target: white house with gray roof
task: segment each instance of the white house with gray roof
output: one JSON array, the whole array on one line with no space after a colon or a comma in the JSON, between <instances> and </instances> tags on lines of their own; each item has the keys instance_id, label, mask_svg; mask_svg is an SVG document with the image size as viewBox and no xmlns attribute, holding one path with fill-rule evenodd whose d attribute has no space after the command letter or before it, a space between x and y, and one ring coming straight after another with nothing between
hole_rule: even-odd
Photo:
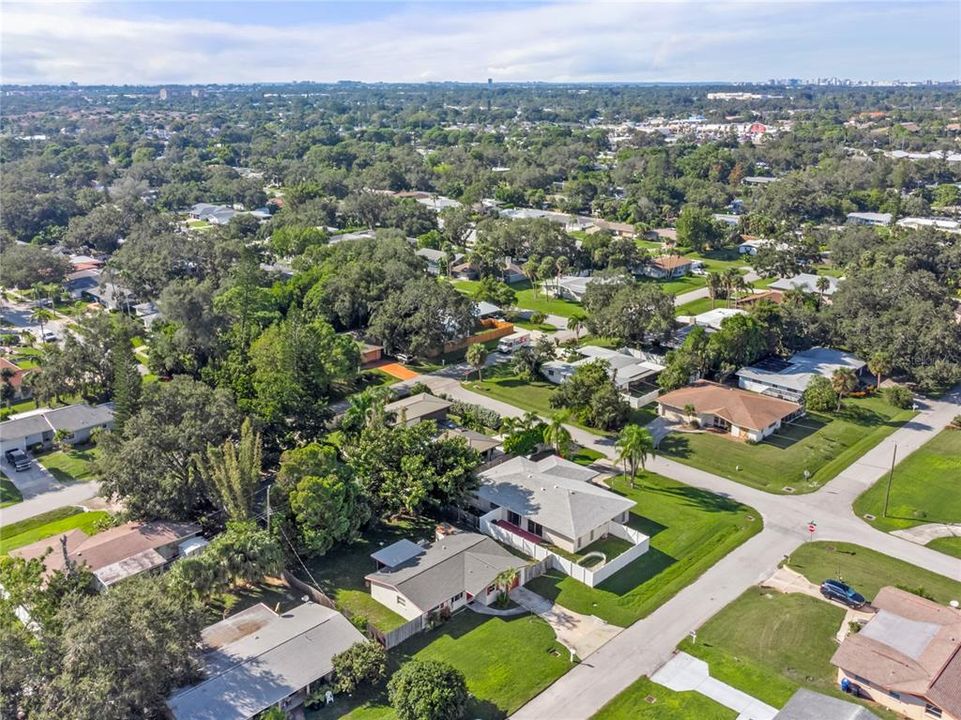
<instances>
[{"instance_id":1,"label":"white house with gray roof","mask_svg":"<svg viewBox=\"0 0 961 720\"><path fill-rule=\"evenodd\" d=\"M108 429L113 427L114 419L114 411L110 405L93 406L84 404L77 404L55 409L43 408L18 414L0 424L0 453L15 448L23 450L39 445L45 447L51 446L57 433L61 432L64 441L73 444L81 444L90 440L93 431L99 428Z\"/></svg>"},{"instance_id":2,"label":"white house with gray roof","mask_svg":"<svg viewBox=\"0 0 961 720\"><path fill-rule=\"evenodd\" d=\"M500 573L512 568L518 571L517 584L526 582L525 569L529 563L508 551L485 535L458 531L448 525L440 525L435 542L422 545L404 539L372 554L378 570L366 576L373 599L410 621L437 611L455 612L471 601L488 605L498 597L500 589L495 586L495 580Z\"/></svg>"},{"instance_id":3,"label":"white house with gray roof","mask_svg":"<svg viewBox=\"0 0 961 720\"><path fill-rule=\"evenodd\" d=\"M550 558L552 566L593 587L647 551L649 537L629 527L631 510L636 502L592 482L600 476L599 472L553 455L536 461L523 457L517 457L483 471L472 504L480 516L479 523L481 531L539 560ZM630 548L615 557L608 558L604 553L591 551L592 544L609 535L624 540ZM599 561L587 567L568 557L586 550L582 561L594 554Z\"/></svg>"},{"instance_id":4,"label":"white house with gray roof","mask_svg":"<svg viewBox=\"0 0 961 720\"><path fill-rule=\"evenodd\" d=\"M839 350L821 347L817 347L794 354L790 359L776 358L767 358L753 365L739 369L736 374L739 388L796 402L801 400L806 389L814 377L821 376L830 380L835 370L846 367L859 375L865 371L866 363L853 355Z\"/></svg>"},{"instance_id":5,"label":"white house with gray roof","mask_svg":"<svg viewBox=\"0 0 961 720\"><path fill-rule=\"evenodd\" d=\"M801 290L805 292L817 295L822 295L827 298L835 294L838 288L838 279L828 276L821 276L809 273L802 273L789 278L781 278L773 282L769 285L769 289L784 291L795 290ZM827 278L827 287L823 291L818 288L818 282L821 277Z\"/></svg>"},{"instance_id":6,"label":"white house with gray roof","mask_svg":"<svg viewBox=\"0 0 961 720\"><path fill-rule=\"evenodd\" d=\"M166 700L173 720L247 720L276 705L287 712L301 705L313 685L330 677L333 671L332 657L366 638L343 616L333 609L307 602L279 615L263 604L258 604L204 629L201 636L206 650L203 659L207 678L199 683L176 691Z\"/></svg>"}]
</instances>

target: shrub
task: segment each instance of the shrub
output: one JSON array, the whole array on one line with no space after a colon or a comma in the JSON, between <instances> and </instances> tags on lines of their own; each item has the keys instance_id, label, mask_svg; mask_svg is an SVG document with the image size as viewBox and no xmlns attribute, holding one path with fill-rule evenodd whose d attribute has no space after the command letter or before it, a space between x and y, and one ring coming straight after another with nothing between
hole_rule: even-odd
<instances>
[{"instance_id":1,"label":"shrub","mask_svg":"<svg viewBox=\"0 0 961 720\"><path fill-rule=\"evenodd\" d=\"M896 385L882 390L882 395L887 403L895 407L905 409L911 408L913 404L913 396L909 389L901 385Z\"/></svg>"},{"instance_id":2,"label":"shrub","mask_svg":"<svg viewBox=\"0 0 961 720\"><path fill-rule=\"evenodd\" d=\"M830 380L822 376L817 376L812 379L804 393L803 399L806 409L817 412L824 412L833 410L837 407L838 395L834 389Z\"/></svg>"},{"instance_id":3,"label":"shrub","mask_svg":"<svg viewBox=\"0 0 961 720\"><path fill-rule=\"evenodd\" d=\"M484 432L487 427L496 431L500 428L501 418L499 414L494 411L475 404L460 402L454 402L449 410L450 414L459 417L462 425L478 432Z\"/></svg>"},{"instance_id":4,"label":"shrub","mask_svg":"<svg viewBox=\"0 0 961 720\"><path fill-rule=\"evenodd\" d=\"M468 695L465 678L461 672L449 664L436 661L411 660L402 666L392 677L388 685L388 691L390 702L400 720L456 720L463 717L466 710Z\"/></svg>"},{"instance_id":5,"label":"shrub","mask_svg":"<svg viewBox=\"0 0 961 720\"><path fill-rule=\"evenodd\" d=\"M379 644L375 642L357 642L346 650L333 656L332 662L336 680L336 687L339 692L352 693L362 684L376 685L382 681L386 675L387 667L387 657L386 650Z\"/></svg>"},{"instance_id":6,"label":"shrub","mask_svg":"<svg viewBox=\"0 0 961 720\"><path fill-rule=\"evenodd\" d=\"M533 312L530 316L529 321L535 325L539 325L543 324L546 320L546 315L542 312Z\"/></svg>"}]
</instances>

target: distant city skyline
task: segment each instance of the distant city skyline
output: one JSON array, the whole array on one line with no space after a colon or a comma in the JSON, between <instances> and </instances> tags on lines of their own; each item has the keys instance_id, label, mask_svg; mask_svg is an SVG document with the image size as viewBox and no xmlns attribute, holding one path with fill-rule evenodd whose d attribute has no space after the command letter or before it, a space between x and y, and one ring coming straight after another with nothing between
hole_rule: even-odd
<instances>
[{"instance_id":1,"label":"distant city skyline","mask_svg":"<svg viewBox=\"0 0 961 720\"><path fill-rule=\"evenodd\" d=\"M355 80L367 82L484 81L490 76L497 82L765 82L771 78L848 78L858 81L951 81L961 77L961 5L957 2L738 2L666 2L410 3L258 2L153 2L3 3L0 79L6 84L185 84Z\"/></svg>"}]
</instances>

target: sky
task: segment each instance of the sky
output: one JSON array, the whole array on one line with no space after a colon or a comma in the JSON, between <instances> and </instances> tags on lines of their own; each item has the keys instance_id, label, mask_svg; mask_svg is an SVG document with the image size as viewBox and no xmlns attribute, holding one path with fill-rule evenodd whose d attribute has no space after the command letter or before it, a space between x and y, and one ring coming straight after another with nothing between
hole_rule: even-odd
<instances>
[{"instance_id":1,"label":"sky","mask_svg":"<svg viewBox=\"0 0 961 720\"><path fill-rule=\"evenodd\" d=\"M180 84L356 80L368 82L484 81L507 82L671 82L762 81L772 78L836 77L863 80L953 80L961 77L961 2L812 0L807 2L700 0L585 2L558 0L551 2L278 2L194 2L185 0L105 2L0 2L0 82L12 84L77 82L81 84Z\"/></svg>"}]
</instances>

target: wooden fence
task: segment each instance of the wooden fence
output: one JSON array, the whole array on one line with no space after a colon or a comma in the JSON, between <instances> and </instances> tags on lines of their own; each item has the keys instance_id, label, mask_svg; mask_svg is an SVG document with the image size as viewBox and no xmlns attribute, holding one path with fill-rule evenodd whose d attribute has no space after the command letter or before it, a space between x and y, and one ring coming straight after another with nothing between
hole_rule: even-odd
<instances>
[{"instance_id":1,"label":"wooden fence","mask_svg":"<svg viewBox=\"0 0 961 720\"><path fill-rule=\"evenodd\" d=\"M443 348L440 352L445 354L455 352L477 343L483 343L498 339L514 333L515 329L513 323L495 319L484 319L480 321L480 325L486 329L464 338L450 341L444 343Z\"/></svg>"}]
</instances>

